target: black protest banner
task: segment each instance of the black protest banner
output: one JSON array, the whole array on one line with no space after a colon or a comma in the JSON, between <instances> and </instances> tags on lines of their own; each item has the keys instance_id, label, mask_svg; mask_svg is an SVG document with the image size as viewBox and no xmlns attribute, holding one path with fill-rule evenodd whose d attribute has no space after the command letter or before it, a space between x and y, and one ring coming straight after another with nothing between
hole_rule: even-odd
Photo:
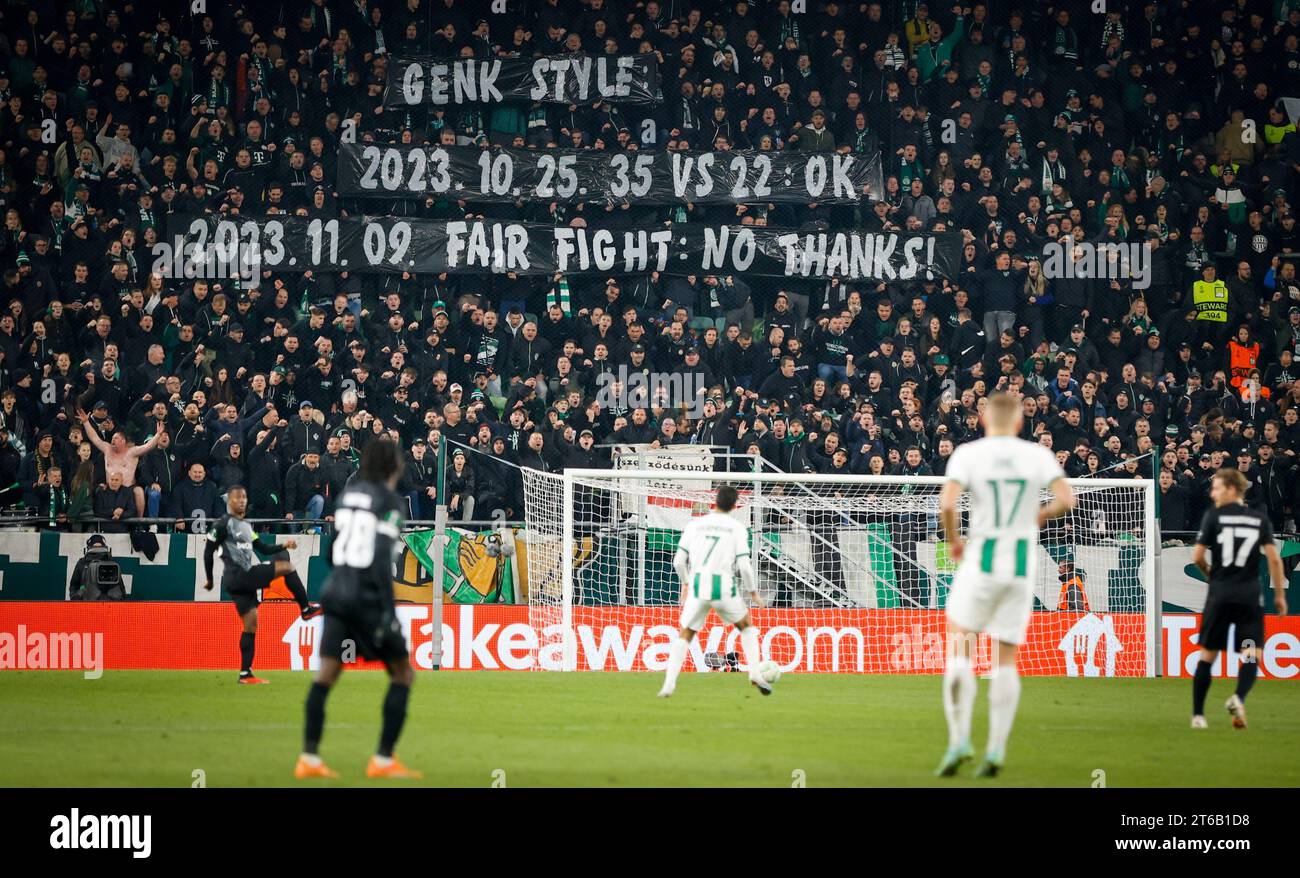
<instances>
[{"instance_id":1,"label":"black protest banner","mask_svg":"<svg viewBox=\"0 0 1300 878\"><path fill-rule=\"evenodd\" d=\"M562 202L666 204L815 203L848 204L878 200L884 187L879 155L755 151L701 152L607 152L569 149L532 150L430 145L386 145L355 143L341 146L337 179L340 195L398 198L447 197L472 201L544 200Z\"/></svg>"},{"instance_id":2,"label":"black protest banner","mask_svg":"<svg viewBox=\"0 0 1300 878\"><path fill-rule=\"evenodd\" d=\"M628 230L482 220L435 221L387 217L316 218L290 216L237 220L215 216L186 218L171 227L178 240L158 247L180 247L187 253L209 250L221 254L250 250L239 262L255 264L267 272L314 272L513 273L524 275L563 273L635 274L653 271L674 274L728 274L896 282L957 275L962 237L954 232L931 235L851 230L805 230L729 225L675 224Z\"/></svg>"},{"instance_id":3,"label":"black protest banner","mask_svg":"<svg viewBox=\"0 0 1300 878\"><path fill-rule=\"evenodd\" d=\"M535 58L451 59L420 56L398 56L390 60L384 98L385 107L445 106L473 103L489 104L512 100L588 104L603 100L613 103L650 104L660 101L660 78L657 59L653 54L631 55L570 55Z\"/></svg>"}]
</instances>

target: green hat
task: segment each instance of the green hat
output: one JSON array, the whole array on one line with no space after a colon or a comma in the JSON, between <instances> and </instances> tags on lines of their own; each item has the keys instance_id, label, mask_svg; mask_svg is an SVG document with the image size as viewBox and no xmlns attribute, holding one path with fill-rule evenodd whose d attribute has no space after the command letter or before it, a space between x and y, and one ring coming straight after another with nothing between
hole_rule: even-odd
<instances>
[{"instance_id":1,"label":"green hat","mask_svg":"<svg viewBox=\"0 0 1300 878\"><path fill-rule=\"evenodd\" d=\"M936 354L933 359L933 365L950 365L950 358L945 354Z\"/></svg>"}]
</instances>

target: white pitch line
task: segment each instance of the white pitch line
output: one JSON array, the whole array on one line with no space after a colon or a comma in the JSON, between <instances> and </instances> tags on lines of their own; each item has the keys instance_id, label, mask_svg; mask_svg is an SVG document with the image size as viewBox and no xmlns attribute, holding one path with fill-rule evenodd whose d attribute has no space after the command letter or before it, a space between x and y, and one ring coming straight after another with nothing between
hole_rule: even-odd
<instances>
[{"instance_id":1,"label":"white pitch line","mask_svg":"<svg viewBox=\"0 0 1300 878\"><path fill-rule=\"evenodd\" d=\"M0 732L55 732L92 733L100 736L107 732L246 732L289 730L293 729L301 730L302 726L298 724L270 724L215 726L134 726L118 725L87 727L83 726L36 727L26 726L0 726ZM330 728L360 728L363 724L330 723Z\"/></svg>"}]
</instances>

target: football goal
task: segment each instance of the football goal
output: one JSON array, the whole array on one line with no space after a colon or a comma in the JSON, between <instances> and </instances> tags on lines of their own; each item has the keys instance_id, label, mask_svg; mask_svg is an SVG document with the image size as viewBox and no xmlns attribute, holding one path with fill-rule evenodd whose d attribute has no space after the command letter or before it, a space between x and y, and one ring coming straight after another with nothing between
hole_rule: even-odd
<instances>
[{"instance_id":1,"label":"football goal","mask_svg":"<svg viewBox=\"0 0 1300 878\"><path fill-rule=\"evenodd\" d=\"M955 566L941 537L937 502L943 478L797 475L615 469L567 471L561 474L524 470L529 617L539 645L535 668L553 670L661 670L678 622L681 589L671 564L680 532L691 517L706 512L719 485L734 484L741 498L733 514L748 527L763 607L752 610L765 653L787 672L941 673L944 662L945 608ZM1075 479L1076 509L1045 527L1027 559L1034 576L1034 610L1020 660L1023 673L1080 676L1150 676L1156 674L1159 624L1156 576L1155 484L1149 480ZM692 646L686 669L735 668L739 659L738 632L713 616ZM977 652L977 669L991 661L991 644L982 637Z\"/></svg>"}]
</instances>

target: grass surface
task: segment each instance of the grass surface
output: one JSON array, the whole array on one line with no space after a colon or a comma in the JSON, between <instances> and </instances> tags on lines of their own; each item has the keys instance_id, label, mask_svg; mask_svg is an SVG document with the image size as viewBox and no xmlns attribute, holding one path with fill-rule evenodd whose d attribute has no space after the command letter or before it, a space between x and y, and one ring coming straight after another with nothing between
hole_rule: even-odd
<instances>
[{"instance_id":1,"label":"grass surface","mask_svg":"<svg viewBox=\"0 0 1300 878\"><path fill-rule=\"evenodd\" d=\"M938 678L787 674L764 699L737 674L684 674L673 699L655 699L661 674L444 672L418 674L398 755L426 774L426 785L485 787L503 779L506 786L790 786L799 771L808 787L957 785L1090 787L1099 768L1108 786L1300 786L1300 765L1292 756L1300 731L1300 693L1293 684L1262 681L1249 698L1251 727L1234 731L1222 706L1232 684L1218 679L1210 692L1208 731L1189 731L1190 680L1027 678L1002 777L992 781L934 779L931 773L947 742ZM280 786L297 784L290 771L299 752L306 673L267 673L271 686L237 687L231 672L110 672L92 682L75 672L0 672L0 786L191 786L195 770L203 770L208 786ZM386 677L378 672L346 673L329 700L322 755L343 777L311 784L394 785L364 778L364 764L375 746ZM981 680L974 727L977 750L986 738L987 682Z\"/></svg>"}]
</instances>

